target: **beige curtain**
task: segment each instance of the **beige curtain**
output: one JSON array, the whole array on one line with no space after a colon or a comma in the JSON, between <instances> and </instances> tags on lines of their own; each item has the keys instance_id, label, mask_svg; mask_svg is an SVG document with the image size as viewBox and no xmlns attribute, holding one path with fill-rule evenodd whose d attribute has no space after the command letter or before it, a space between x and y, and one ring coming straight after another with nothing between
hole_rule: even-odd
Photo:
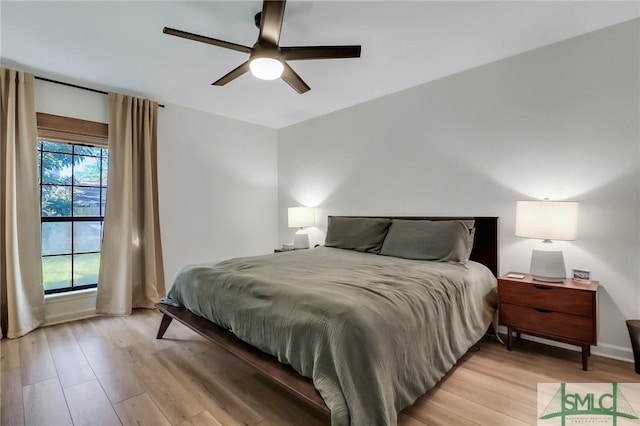
<instances>
[{"instance_id":1,"label":"beige curtain","mask_svg":"<svg viewBox=\"0 0 640 426\"><path fill-rule=\"evenodd\" d=\"M165 293L161 243L159 225L157 186L157 103L119 94L109 93L109 168L104 229L96 308L98 313L115 314L130 314L133 308L152 308Z\"/></svg>"},{"instance_id":2,"label":"beige curtain","mask_svg":"<svg viewBox=\"0 0 640 426\"><path fill-rule=\"evenodd\" d=\"M34 99L34 75L7 69L0 68L0 238L0 312L2 333L3 337L15 338L30 332L44 322L44 294L42 283L40 215L36 154L37 129Z\"/></svg>"}]
</instances>

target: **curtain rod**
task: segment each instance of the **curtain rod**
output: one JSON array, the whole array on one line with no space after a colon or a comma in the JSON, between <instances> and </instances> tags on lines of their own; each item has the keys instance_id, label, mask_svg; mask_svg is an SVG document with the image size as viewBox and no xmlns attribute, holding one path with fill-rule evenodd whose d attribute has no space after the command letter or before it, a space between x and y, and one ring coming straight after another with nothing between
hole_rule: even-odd
<instances>
[{"instance_id":1,"label":"curtain rod","mask_svg":"<svg viewBox=\"0 0 640 426\"><path fill-rule=\"evenodd\" d=\"M92 92L107 95L109 93L104 91L73 84L59 81L47 78L36 76L34 76L35 79L53 83L84 90ZM158 104L158 107L164 108L165 106L161 104Z\"/></svg>"}]
</instances>

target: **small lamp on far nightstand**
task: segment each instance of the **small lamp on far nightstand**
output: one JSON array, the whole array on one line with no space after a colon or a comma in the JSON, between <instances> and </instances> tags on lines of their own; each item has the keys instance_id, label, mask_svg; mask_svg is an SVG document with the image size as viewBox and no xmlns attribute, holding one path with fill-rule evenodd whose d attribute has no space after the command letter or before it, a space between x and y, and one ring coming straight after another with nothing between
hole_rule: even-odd
<instances>
[{"instance_id":1,"label":"small lamp on far nightstand","mask_svg":"<svg viewBox=\"0 0 640 426\"><path fill-rule=\"evenodd\" d=\"M288 209L288 227L293 228L300 228L294 236L294 249L305 249L309 248L309 240L308 235L304 230L305 227L315 226L315 209L312 207L292 207Z\"/></svg>"},{"instance_id":2,"label":"small lamp on far nightstand","mask_svg":"<svg viewBox=\"0 0 640 426\"><path fill-rule=\"evenodd\" d=\"M534 279L549 282L562 282L566 276L566 271L562 250L553 244L551 240L576 240L577 234L578 202L573 202L546 201L518 201L516 213L516 236L541 239L544 241L532 251L530 271Z\"/></svg>"}]
</instances>

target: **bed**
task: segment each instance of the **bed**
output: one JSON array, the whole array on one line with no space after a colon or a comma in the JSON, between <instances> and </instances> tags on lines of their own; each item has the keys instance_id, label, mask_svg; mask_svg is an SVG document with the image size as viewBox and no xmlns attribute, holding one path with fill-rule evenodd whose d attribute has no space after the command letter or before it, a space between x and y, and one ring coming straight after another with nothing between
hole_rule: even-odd
<instances>
[{"instance_id":1,"label":"bed","mask_svg":"<svg viewBox=\"0 0 640 426\"><path fill-rule=\"evenodd\" d=\"M312 249L230 260L215 264L187 266L180 271L170 292L157 307L164 314L157 337L161 339L172 319L176 319L248 363L268 378L319 410L329 414L333 425L395 425L400 411L437 383L467 350L482 337L493 316L497 267L497 217L354 217L334 216L330 218L325 246Z\"/></svg>"}]
</instances>

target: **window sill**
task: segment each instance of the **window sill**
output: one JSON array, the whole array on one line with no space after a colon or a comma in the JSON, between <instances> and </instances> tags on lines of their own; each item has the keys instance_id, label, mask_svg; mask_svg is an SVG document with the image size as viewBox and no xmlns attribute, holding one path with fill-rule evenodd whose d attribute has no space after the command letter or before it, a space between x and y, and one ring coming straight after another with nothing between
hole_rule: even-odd
<instances>
[{"instance_id":1,"label":"window sill","mask_svg":"<svg viewBox=\"0 0 640 426\"><path fill-rule=\"evenodd\" d=\"M96 307L97 288L87 289L64 293L60 293L45 295L45 321L44 325L50 325L88 318L96 316Z\"/></svg>"},{"instance_id":2,"label":"window sill","mask_svg":"<svg viewBox=\"0 0 640 426\"><path fill-rule=\"evenodd\" d=\"M95 298L97 294L97 288L92 288L88 289L67 292L61 293L45 294L45 304L58 303L76 300L90 298Z\"/></svg>"}]
</instances>

